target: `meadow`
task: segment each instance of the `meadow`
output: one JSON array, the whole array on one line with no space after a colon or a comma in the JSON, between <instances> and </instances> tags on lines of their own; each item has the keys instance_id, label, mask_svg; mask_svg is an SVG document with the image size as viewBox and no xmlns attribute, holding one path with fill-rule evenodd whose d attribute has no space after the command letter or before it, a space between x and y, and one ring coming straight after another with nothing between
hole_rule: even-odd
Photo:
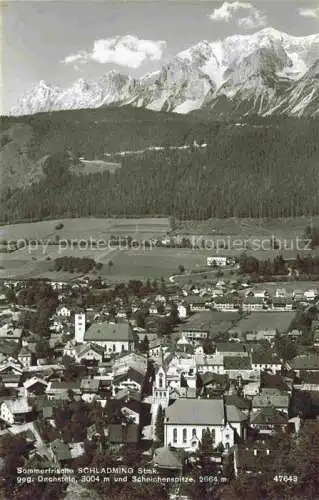
<instances>
[{"instance_id":1,"label":"meadow","mask_svg":"<svg viewBox=\"0 0 319 500\"><path fill-rule=\"evenodd\" d=\"M252 238L269 239L273 234L277 238L301 238L305 227L310 221L306 218L297 218L293 220L261 221L249 219L220 219L192 222L191 242L196 243L199 235L207 238L205 248L198 249L194 248L188 249L156 247L154 240L164 238L171 230L171 220L167 218L71 218L0 226L0 237L3 247L6 241L19 241L25 245L13 252L0 254L1 263L0 278L24 275L38 277L44 273L49 273L53 266L52 261L60 256L90 257L103 264L100 275L112 282L130 279L165 278L179 273L179 266L184 266L186 273L178 279L182 282L189 282L191 271L202 271L201 275L193 272L191 278L192 282L202 282L213 279L215 273L209 269L205 269L207 257L217 255L239 256L245 248L218 248L218 240L237 239L243 242ZM112 235L116 237L130 237L137 241L145 240L151 243L150 249L137 245L135 249L129 249L124 245L120 248L102 244L96 249L91 241L107 242ZM248 246L247 253L263 260L282 254L286 258L294 258L297 253L297 248L272 250L264 249L254 249ZM185 228L191 229L191 222L177 223L175 234L186 235ZM309 254L309 250L300 250L299 254ZM230 278L228 269L222 271ZM111 259L113 264L110 268L108 264ZM318 247L312 254L318 254ZM209 224L211 228L210 235L208 229ZM69 274L72 279L75 275Z\"/></svg>"}]
</instances>

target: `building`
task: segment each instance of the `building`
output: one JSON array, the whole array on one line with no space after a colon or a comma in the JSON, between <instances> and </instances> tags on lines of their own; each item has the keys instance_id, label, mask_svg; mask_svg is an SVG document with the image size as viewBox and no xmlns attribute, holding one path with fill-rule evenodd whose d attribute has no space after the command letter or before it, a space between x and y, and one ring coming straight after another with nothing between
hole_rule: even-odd
<instances>
[{"instance_id":1,"label":"building","mask_svg":"<svg viewBox=\"0 0 319 500\"><path fill-rule=\"evenodd\" d=\"M226 420L224 404L223 399L198 399L195 401L192 399L177 399L173 404L166 409L164 423L164 443L165 447L181 448L187 450L196 450L198 446L208 428L212 434L215 448L219 443L223 443L225 448L233 446L234 440L234 431Z\"/></svg>"},{"instance_id":2,"label":"building","mask_svg":"<svg viewBox=\"0 0 319 500\"><path fill-rule=\"evenodd\" d=\"M220 343L216 343L216 354L219 354L225 356L246 357L249 355L246 345L242 343L232 342L218 342Z\"/></svg>"},{"instance_id":3,"label":"building","mask_svg":"<svg viewBox=\"0 0 319 500\"><path fill-rule=\"evenodd\" d=\"M184 301L184 305L188 308L190 312L194 313L195 312L203 312L210 309L210 304L208 303L208 299L200 296L196 296L192 295L193 296L189 296L185 297Z\"/></svg>"},{"instance_id":4,"label":"building","mask_svg":"<svg viewBox=\"0 0 319 500\"><path fill-rule=\"evenodd\" d=\"M85 333L84 336L83 341L93 343L103 347L106 353L111 354L117 354L134 350L134 340L131 325L127 322L114 323L105 321L92 324Z\"/></svg>"},{"instance_id":5,"label":"building","mask_svg":"<svg viewBox=\"0 0 319 500\"><path fill-rule=\"evenodd\" d=\"M8 400L2 403L0 410L0 418L5 422L10 425L17 424L21 424L30 421L32 418L33 410L31 405L29 405L27 398L19 398L14 400Z\"/></svg>"},{"instance_id":6,"label":"building","mask_svg":"<svg viewBox=\"0 0 319 500\"><path fill-rule=\"evenodd\" d=\"M75 340L77 343L81 343L84 341L84 337L86 328L86 318L85 313L76 313L75 316Z\"/></svg>"},{"instance_id":7,"label":"building","mask_svg":"<svg viewBox=\"0 0 319 500\"><path fill-rule=\"evenodd\" d=\"M71 314L71 310L65 306L62 306L57 309L56 313L58 317L66 318L70 318Z\"/></svg>"},{"instance_id":8,"label":"building","mask_svg":"<svg viewBox=\"0 0 319 500\"><path fill-rule=\"evenodd\" d=\"M216 266L221 267L226 267L231 261L231 259L229 257L225 256L210 256L209 258L208 256L206 262L207 266L212 266L212 267Z\"/></svg>"},{"instance_id":9,"label":"building","mask_svg":"<svg viewBox=\"0 0 319 500\"><path fill-rule=\"evenodd\" d=\"M18 361L20 362L23 367L28 368L32 365L32 355L28 348L24 346L25 347L22 347L17 357Z\"/></svg>"},{"instance_id":10,"label":"building","mask_svg":"<svg viewBox=\"0 0 319 500\"><path fill-rule=\"evenodd\" d=\"M282 363L279 358L272 353L264 350L262 351L253 351L251 356L252 362L252 367L254 370L265 371L270 371L275 374L275 373L280 372L282 367Z\"/></svg>"},{"instance_id":11,"label":"building","mask_svg":"<svg viewBox=\"0 0 319 500\"><path fill-rule=\"evenodd\" d=\"M227 312L228 311L234 311L234 312L238 311L241 307L241 302L239 298L237 297L229 297L223 296L225 297L219 297L214 300L214 308L218 311L223 311Z\"/></svg>"},{"instance_id":12,"label":"building","mask_svg":"<svg viewBox=\"0 0 319 500\"><path fill-rule=\"evenodd\" d=\"M169 389L165 371L162 365L157 371L153 385L152 394L152 405L160 405L164 409L168 407L169 401Z\"/></svg>"},{"instance_id":13,"label":"building","mask_svg":"<svg viewBox=\"0 0 319 500\"><path fill-rule=\"evenodd\" d=\"M243 302L242 306L242 310L246 312L262 311L266 309L265 300L261 297L257 297L253 296L255 297L246 297Z\"/></svg>"}]
</instances>

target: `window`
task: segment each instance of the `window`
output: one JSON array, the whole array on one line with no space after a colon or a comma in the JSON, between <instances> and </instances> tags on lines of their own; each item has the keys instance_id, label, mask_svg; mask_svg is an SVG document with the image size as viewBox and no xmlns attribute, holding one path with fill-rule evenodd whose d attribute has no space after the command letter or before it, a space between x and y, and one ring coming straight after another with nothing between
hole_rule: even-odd
<instances>
[{"instance_id":1,"label":"window","mask_svg":"<svg viewBox=\"0 0 319 500\"><path fill-rule=\"evenodd\" d=\"M121 348L123 352L125 349L125 347L123 343Z\"/></svg>"},{"instance_id":2,"label":"window","mask_svg":"<svg viewBox=\"0 0 319 500\"><path fill-rule=\"evenodd\" d=\"M192 431L192 436L193 438L196 437L196 428L193 428Z\"/></svg>"},{"instance_id":3,"label":"window","mask_svg":"<svg viewBox=\"0 0 319 500\"><path fill-rule=\"evenodd\" d=\"M163 386L163 375L161 372L159 375L159 387L162 388Z\"/></svg>"},{"instance_id":4,"label":"window","mask_svg":"<svg viewBox=\"0 0 319 500\"><path fill-rule=\"evenodd\" d=\"M187 430L185 427L183 430L183 443L186 443L187 439Z\"/></svg>"},{"instance_id":5,"label":"window","mask_svg":"<svg viewBox=\"0 0 319 500\"><path fill-rule=\"evenodd\" d=\"M117 345L113 344L113 352L117 351L116 350L116 346Z\"/></svg>"},{"instance_id":6,"label":"window","mask_svg":"<svg viewBox=\"0 0 319 500\"><path fill-rule=\"evenodd\" d=\"M177 430L175 427L173 430L173 443L177 443Z\"/></svg>"}]
</instances>

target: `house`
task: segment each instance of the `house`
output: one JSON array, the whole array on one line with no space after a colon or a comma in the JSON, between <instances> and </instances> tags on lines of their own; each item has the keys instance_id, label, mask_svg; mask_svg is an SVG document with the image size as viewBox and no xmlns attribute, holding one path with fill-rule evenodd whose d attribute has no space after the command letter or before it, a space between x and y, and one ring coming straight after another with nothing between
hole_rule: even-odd
<instances>
[{"instance_id":1,"label":"house","mask_svg":"<svg viewBox=\"0 0 319 500\"><path fill-rule=\"evenodd\" d=\"M290 401L290 395L287 393L277 391L272 393L262 393L252 397L252 413L257 412L269 406L271 406L277 410L286 414L288 414L289 405Z\"/></svg>"},{"instance_id":2,"label":"house","mask_svg":"<svg viewBox=\"0 0 319 500\"><path fill-rule=\"evenodd\" d=\"M197 367L197 371L204 374L207 372L211 372L217 374L224 374L224 359L222 355L218 354L211 355L201 354L195 354L194 359Z\"/></svg>"},{"instance_id":3,"label":"house","mask_svg":"<svg viewBox=\"0 0 319 500\"><path fill-rule=\"evenodd\" d=\"M247 435L248 418L249 418L247 414L240 410L236 405L232 404L227 404L225 401L225 406L227 421L231 426L231 427L235 432L234 436L235 440L240 439L246 439Z\"/></svg>"},{"instance_id":4,"label":"house","mask_svg":"<svg viewBox=\"0 0 319 500\"><path fill-rule=\"evenodd\" d=\"M249 356L249 353L245 344L241 343L233 342L216 342L215 347L216 345L216 354L219 354L223 356L245 357Z\"/></svg>"},{"instance_id":5,"label":"house","mask_svg":"<svg viewBox=\"0 0 319 500\"><path fill-rule=\"evenodd\" d=\"M248 474L251 476L258 476L266 472L274 475L279 472L275 468L277 459L280 453L277 446L276 448L270 440L265 441L259 441L250 443L248 442L238 445L236 444L234 448L234 472L236 477Z\"/></svg>"},{"instance_id":6,"label":"house","mask_svg":"<svg viewBox=\"0 0 319 500\"><path fill-rule=\"evenodd\" d=\"M272 309L272 310L277 311L292 311L294 306L293 300L292 299L284 298L273 298L271 303Z\"/></svg>"},{"instance_id":7,"label":"house","mask_svg":"<svg viewBox=\"0 0 319 500\"><path fill-rule=\"evenodd\" d=\"M127 422L126 423L124 419L123 422L117 423L113 423L109 424L108 433L108 442L112 445L120 445L135 444L135 445L139 442L140 436L139 426L134 423Z\"/></svg>"},{"instance_id":8,"label":"house","mask_svg":"<svg viewBox=\"0 0 319 500\"><path fill-rule=\"evenodd\" d=\"M255 382L250 382L244 385L243 388L243 393L244 397L252 397L260 393L260 381L253 381Z\"/></svg>"},{"instance_id":9,"label":"house","mask_svg":"<svg viewBox=\"0 0 319 500\"><path fill-rule=\"evenodd\" d=\"M183 450L175 450L169 447L162 447L155 449L151 463L154 467L160 470L165 471L173 471L177 472L182 473L185 460L185 455Z\"/></svg>"},{"instance_id":10,"label":"house","mask_svg":"<svg viewBox=\"0 0 319 500\"><path fill-rule=\"evenodd\" d=\"M100 388L101 382L99 379L91 378L84 378L81 380L80 389L82 393L81 399L88 403L92 403L97 397Z\"/></svg>"},{"instance_id":11,"label":"house","mask_svg":"<svg viewBox=\"0 0 319 500\"><path fill-rule=\"evenodd\" d=\"M276 432L286 432L289 427L289 422L287 414L281 412L275 408L273 406L269 405L252 414L250 421L250 425L252 429L257 430L259 434L266 435L272 435Z\"/></svg>"},{"instance_id":12,"label":"house","mask_svg":"<svg viewBox=\"0 0 319 500\"><path fill-rule=\"evenodd\" d=\"M251 355L252 367L254 370L263 371L270 371L275 374L275 373L280 372L282 367L282 363L278 357L273 353L264 349L264 350L253 351Z\"/></svg>"},{"instance_id":13,"label":"house","mask_svg":"<svg viewBox=\"0 0 319 500\"><path fill-rule=\"evenodd\" d=\"M246 297L243 302L242 305L242 310L245 312L261 311L266 309L265 300L261 297Z\"/></svg>"},{"instance_id":14,"label":"house","mask_svg":"<svg viewBox=\"0 0 319 500\"><path fill-rule=\"evenodd\" d=\"M1 404L0 411L0 418L5 422L10 425L17 424L21 424L33 420L33 408L28 402L27 398L22 397L14 400L9 400L5 401Z\"/></svg>"},{"instance_id":15,"label":"house","mask_svg":"<svg viewBox=\"0 0 319 500\"><path fill-rule=\"evenodd\" d=\"M22 376L19 374L15 374L11 373L13 374L3 374L1 377L2 382L4 387L7 388L18 388L20 384L21 378Z\"/></svg>"},{"instance_id":16,"label":"house","mask_svg":"<svg viewBox=\"0 0 319 500\"><path fill-rule=\"evenodd\" d=\"M275 292L275 298L282 299L287 297L287 290L284 288L277 288Z\"/></svg>"},{"instance_id":17,"label":"house","mask_svg":"<svg viewBox=\"0 0 319 500\"><path fill-rule=\"evenodd\" d=\"M254 380L258 377L256 373L252 368L250 357L246 356L247 357L225 356L223 362L224 368L224 373L228 375L231 380L235 380L239 379L246 380Z\"/></svg>"},{"instance_id":18,"label":"house","mask_svg":"<svg viewBox=\"0 0 319 500\"><path fill-rule=\"evenodd\" d=\"M319 352L314 354L305 354L297 356L287 363L287 367L295 372L299 376L301 371L315 372L319 372Z\"/></svg>"},{"instance_id":19,"label":"house","mask_svg":"<svg viewBox=\"0 0 319 500\"><path fill-rule=\"evenodd\" d=\"M226 421L225 414L224 403L222 399L197 399L195 405L193 399L177 399L174 403L165 410L164 429L164 446L167 447L181 448L187 450L196 450L205 432L209 429L212 434L215 446L222 442L224 446L233 446L234 438L234 431Z\"/></svg>"},{"instance_id":20,"label":"house","mask_svg":"<svg viewBox=\"0 0 319 500\"><path fill-rule=\"evenodd\" d=\"M319 347L319 330L318 330L314 332L313 343L314 347Z\"/></svg>"},{"instance_id":21,"label":"house","mask_svg":"<svg viewBox=\"0 0 319 500\"><path fill-rule=\"evenodd\" d=\"M71 311L68 307L64 306L60 306L62 307L58 307L56 313L57 316L63 318L70 318L71 316Z\"/></svg>"},{"instance_id":22,"label":"house","mask_svg":"<svg viewBox=\"0 0 319 500\"><path fill-rule=\"evenodd\" d=\"M17 358L23 367L28 368L32 365L32 354L28 348L24 346L25 347L22 347L18 354Z\"/></svg>"},{"instance_id":23,"label":"house","mask_svg":"<svg viewBox=\"0 0 319 500\"><path fill-rule=\"evenodd\" d=\"M176 345L178 350L180 350L184 352L186 352L192 348L192 343L190 340L186 338L182 335L182 337L177 341Z\"/></svg>"},{"instance_id":24,"label":"house","mask_svg":"<svg viewBox=\"0 0 319 500\"><path fill-rule=\"evenodd\" d=\"M13 326L10 324L6 324L1 327L0 328L0 339L7 340L11 340L20 343L22 338L23 332L22 328L17 328Z\"/></svg>"},{"instance_id":25,"label":"house","mask_svg":"<svg viewBox=\"0 0 319 500\"><path fill-rule=\"evenodd\" d=\"M184 305L188 308L191 313L198 312L202 312L208 310L210 307L210 303L209 305L208 299L200 296L196 296L192 295L193 296L188 296L184 298Z\"/></svg>"},{"instance_id":26,"label":"house","mask_svg":"<svg viewBox=\"0 0 319 500\"><path fill-rule=\"evenodd\" d=\"M153 340L149 342L149 348L148 353L150 358L152 358L156 360L160 358L162 354L163 351L164 355L166 351L167 353L168 347L164 345L163 346L163 341L162 339L158 339L156 335L156 339Z\"/></svg>"},{"instance_id":27,"label":"house","mask_svg":"<svg viewBox=\"0 0 319 500\"><path fill-rule=\"evenodd\" d=\"M23 385L26 397L36 397L45 393L46 389L49 383L45 380L36 376L26 379Z\"/></svg>"},{"instance_id":28,"label":"house","mask_svg":"<svg viewBox=\"0 0 319 500\"><path fill-rule=\"evenodd\" d=\"M55 381L50 382L45 391L48 399L63 400L69 400L71 394L80 396L81 392L80 388L81 382L79 381L71 381L67 382Z\"/></svg>"},{"instance_id":29,"label":"house","mask_svg":"<svg viewBox=\"0 0 319 500\"><path fill-rule=\"evenodd\" d=\"M113 389L113 394L120 390L127 388L135 390L141 391L143 383L145 378L145 374L133 368L129 367L125 372L115 374L112 381Z\"/></svg>"},{"instance_id":30,"label":"house","mask_svg":"<svg viewBox=\"0 0 319 500\"><path fill-rule=\"evenodd\" d=\"M104 348L97 344L91 343L89 344L82 344L78 345L75 349L75 358L76 362L80 363L84 361L92 361L98 363L102 362L104 357Z\"/></svg>"},{"instance_id":31,"label":"house","mask_svg":"<svg viewBox=\"0 0 319 500\"><path fill-rule=\"evenodd\" d=\"M219 297L215 298L214 303L214 308L218 311L238 311L241 307L241 301L238 297L222 296L223 297Z\"/></svg>"},{"instance_id":32,"label":"house","mask_svg":"<svg viewBox=\"0 0 319 500\"><path fill-rule=\"evenodd\" d=\"M304 291L300 289L297 289L293 290L292 296L295 301L299 301L304 299L305 298L304 295Z\"/></svg>"},{"instance_id":33,"label":"house","mask_svg":"<svg viewBox=\"0 0 319 500\"><path fill-rule=\"evenodd\" d=\"M189 308L184 304L178 304L177 307L178 316L180 320L185 319L188 317L189 313Z\"/></svg>"},{"instance_id":34,"label":"house","mask_svg":"<svg viewBox=\"0 0 319 500\"><path fill-rule=\"evenodd\" d=\"M234 406L239 410L246 416L246 421L249 417L251 408L251 401L250 399L246 399L243 397L235 393L236 394L228 394L224 395L224 399L226 407L229 406ZM229 418L229 414L227 414L228 416L228 420Z\"/></svg>"},{"instance_id":35,"label":"house","mask_svg":"<svg viewBox=\"0 0 319 500\"><path fill-rule=\"evenodd\" d=\"M95 343L103 347L106 353L111 354L116 354L128 351L134 351L134 340L131 325L127 322L114 323L105 321L107 322L94 323L87 329L84 335L83 342Z\"/></svg>"},{"instance_id":36,"label":"house","mask_svg":"<svg viewBox=\"0 0 319 500\"><path fill-rule=\"evenodd\" d=\"M206 262L207 266L212 267L218 266L219 267L225 267L229 264L231 263L232 259L226 256L219 256L215 255L217 256L211 256L207 257Z\"/></svg>"},{"instance_id":37,"label":"house","mask_svg":"<svg viewBox=\"0 0 319 500\"><path fill-rule=\"evenodd\" d=\"M149 412L150 406L149 404L139 401L132 397L131 399L129 395L125 398L119 399L115 398L109 399L107 402L106 408L109 420L112 424L123 420L123 416L126 422L134 423L139 426L142 426L145 415Z\"/></svg>"},{"instance_id":38,"label":"house","mask_svg":"<svg viewBox=\"0 0 319 500\"><path fill-rule=\"evenodd\" d=\"M262 329L258 331L252 332L247 332L245 336L246 337L246 341L249 342L265 340L269 342L272 342L276 336L277 330L273 328L268 328L266 329Z\"/></svg>"},{"instance_id":39,"label":"house","mask_svg":"<svg viewBox=\"0 0 319 500\"><path fill-rule=\"evenodd\" d=\"M304 298L309 301L311 301L315 299L318 295L318 289L309 289L304 292Z\"/></svg>"},{"instance_id":40,"label":"house","mask_svg":"<svg viewBox=\"0 0 319 500\"><path fill-rule=\"evenodd\" d=\"M69 445L60 439L56 439L50 443L50 449L56 460L58 464L63 464L67 462L72 459L72 457Z\"/></svg>"}]
</instances>

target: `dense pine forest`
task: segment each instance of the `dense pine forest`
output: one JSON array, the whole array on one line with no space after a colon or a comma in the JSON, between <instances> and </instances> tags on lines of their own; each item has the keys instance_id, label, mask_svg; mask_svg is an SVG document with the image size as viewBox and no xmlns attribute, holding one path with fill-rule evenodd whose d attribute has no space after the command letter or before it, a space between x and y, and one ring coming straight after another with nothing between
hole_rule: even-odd
<instances>
[{"instance_id":1,"label":"dense pine forest","mask_svg":"<svg viewBox=\"0 0 319 500\"><path fill-rule=\"evenodd\" d=\"M236 217L291 217L319 213L319 120L290 119L278 117L241 119L241 123L215 122L199 114L183 116L126 108L117 108L40 114L30 117L2 118L1 147L1 167L4 179L0 205L0 214L3 221L69 216L74 217L97 216L141 216L172 215L182 219L196 219ZM105 159L105 153L114 153L125 150L145 149L150 146L165 146L160 150L148 150L134 155L120 156L121 168L112 173L108 171L84 175L74 175L74 167L81 156L87 159ZM182 145L188 145L188 149L170 149ZM197 147L194 143L206 143L206 147ZM43 162L39 175L39 160ZM116 155L107 160L115 161ZM36 170L38 175L31 177Z\"/></svg>"}]
</instances>

